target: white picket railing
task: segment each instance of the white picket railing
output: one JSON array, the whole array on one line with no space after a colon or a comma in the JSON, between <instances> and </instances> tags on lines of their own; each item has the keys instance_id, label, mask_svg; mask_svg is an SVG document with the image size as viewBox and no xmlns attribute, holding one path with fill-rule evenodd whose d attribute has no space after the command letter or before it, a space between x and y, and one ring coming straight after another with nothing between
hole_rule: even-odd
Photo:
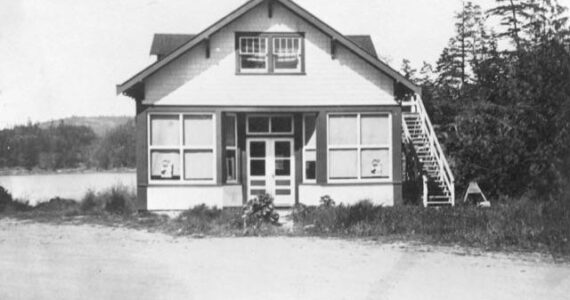
<instances>
[{"instance_id":1,"label":"white picket railing","mask_svg":"<svg viewBox=\"0 0 570 300\"><path fill-rule=\"evenodd\" d=\"M454 177L444 154L426 110L420 97L418 96L409 101L402 102L402 107L409 107L411 113L414 113L418 115L422 132L428 137L428 148L431 156L435 158L439 171L439 178L445 185L447 187L450 194L450 199L451 205L455 205L455 196ZM405 134L409 134L409 130L405 124L404 126Z\"/></svg>"}]
</instances>

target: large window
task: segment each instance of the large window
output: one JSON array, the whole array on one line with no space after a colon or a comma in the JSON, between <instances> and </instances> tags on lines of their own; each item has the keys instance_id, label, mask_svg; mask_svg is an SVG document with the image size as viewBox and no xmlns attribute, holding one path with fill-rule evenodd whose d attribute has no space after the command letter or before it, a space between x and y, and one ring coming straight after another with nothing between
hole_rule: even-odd
<instances>
[{"instance_id":1,"label":"large window","mask_svg":"<svg viewBox=\"0 0 570 300\"><path fill-rule=\"evenodd\" d=\"M171 182L175 181L193 183L215 183L215 126L213 114L151 114L149 118L149 166L151 182Z\"/></svg>"},{"instance_id":2,"label":"large window","mask_svg":"<svg viewBox=\"0 0 570 300\"><path fill-rule=\"evenodd\" d=\"M312 183L316 182L316 119L316 115L312 114L308 114L303 116L303 175L304 173L303 181L307 183Z\"/></svg>"},{"instance_id":3,"label":"large window","mask_svg":"<svg viewBox=\"0 0 570 300\"><path fill-rule=\"evenodd\" d=\"M238 60L238 73L281 73L298 74L304 72L303 53L304 40L302 34L288 33L239 33L237 38Z\"/></svg>"},{"instance_id":4,"label":"large window","mask_svg":"<svg viewBox=\"0 0 570 300\"><path fill-rule=\"evenodd\" d=\"M330 181L372 181L390 177L391 167L390 151L391 139L391 127L390 114L372 114L349 113L347 114L329 114L328 119L328 176Z\"/></svg>"}]
</instances>

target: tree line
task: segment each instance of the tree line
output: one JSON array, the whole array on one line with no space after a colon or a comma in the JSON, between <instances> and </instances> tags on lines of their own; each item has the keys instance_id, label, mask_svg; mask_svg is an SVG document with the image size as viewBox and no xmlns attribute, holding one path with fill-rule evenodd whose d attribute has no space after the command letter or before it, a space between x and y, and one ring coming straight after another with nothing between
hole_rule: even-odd
<instances>
[{"instance_id":1,"label":"tree line","mask_svg":"<svg viewBox=\"0 0 570 300\"><path fill-rule=\"evenodd\" d=\"M554 199L570 194L570 79L570 40L567 9L554 0L497 0L494 8L484 12L479 5L465 1L461 10L455 14L455 33L443 50L435 66L425 63L419 71L413 68L407 59L402 62L402 73L422 88L422 97L441 141L444 145L455 175L458 191L463 191L470 180L478 181L485 191L495 196L521 197L526 195L531 198ZM399 95L400 100L404 101L411 95ZM492 31L490 24L498 23Z\"/></svg>"},{"instance_id":2,"label":"tree line","mask_svg":"<svg viewBox=\"0 0 570 300\"><path fill-rule=\"evenodd\" d=\"M84 126L68 125L63 122L43 128L38 124L31 123L0 131L0 168L18 168L52 170L71 168L95 168L106 169L128 167L135 167L135 130L134 121L131 120L110 130L103 137L98 137L90 127Z\"/></svg>"}]
</instances>

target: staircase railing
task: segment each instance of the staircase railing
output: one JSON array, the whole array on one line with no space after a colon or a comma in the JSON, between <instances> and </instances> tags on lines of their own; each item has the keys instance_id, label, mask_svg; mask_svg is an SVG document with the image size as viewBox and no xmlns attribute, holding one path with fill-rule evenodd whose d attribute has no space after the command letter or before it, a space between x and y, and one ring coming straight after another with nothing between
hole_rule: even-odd
<instances>
[{"instance_id":1,"label":"staircase railing","mask_svg":"<svg viewBox=\"0 0 570 300\"><path fill-rule=\"evenodd\" d=\"M430 153L436 160L439 170L440 178L448 188L450 195L451 204L455 205L455 196L454 177L444 154L426 110L420 97L416 96L410 101L402 102L402 106L409 107L411 113L417 113L420 119L420 125L422 129L422 132L426 133L428 140L428 146ZM407 125L404 130L408 130Z\"/></svg>"}]
</instances>

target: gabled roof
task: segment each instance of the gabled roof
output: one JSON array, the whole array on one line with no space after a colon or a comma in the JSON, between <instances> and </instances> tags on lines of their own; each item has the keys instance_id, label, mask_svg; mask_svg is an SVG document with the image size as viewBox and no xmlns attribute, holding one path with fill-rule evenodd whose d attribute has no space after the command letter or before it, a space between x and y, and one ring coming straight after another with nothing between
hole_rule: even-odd
<instances>
[{"instance_id":1,"label":"gabled roof","mask_svg":"<svg viewBox=\"0 0 570 300\"><path fill-rule=\"evenodd\" d=\"M381 61L374 55L372 55L352 41L292 1L290 0L250 0L191 39L177 48L162 59L155 62L132 77L123 83L116 86L117 94L125 93L129 94L131 88L136 89L141 87L143 80L195 46L207 39L212 35L260 4L266 1L278 2L331 38L334 41L344 46L379 70L391 77L398 83L403 85L416 93L420 93L420 88L414 84L398 72L385 63Z\"/></svg>"},{"instance_id":2,"label":"gabled roof","mask_svg":"<svg viewBox=\"0 0 570 300\"><path fill-rule=\"evenodd\" d=\"M173 34L155 33L153 39L150 52L151 55L156 55L160 59L166 56L179 47L193 39L197 35L193 34ZM371 55L377 58L376 50L370 35L346 35L347 38L356 44L361 48Z\"/></svg>"}]
</instances>

